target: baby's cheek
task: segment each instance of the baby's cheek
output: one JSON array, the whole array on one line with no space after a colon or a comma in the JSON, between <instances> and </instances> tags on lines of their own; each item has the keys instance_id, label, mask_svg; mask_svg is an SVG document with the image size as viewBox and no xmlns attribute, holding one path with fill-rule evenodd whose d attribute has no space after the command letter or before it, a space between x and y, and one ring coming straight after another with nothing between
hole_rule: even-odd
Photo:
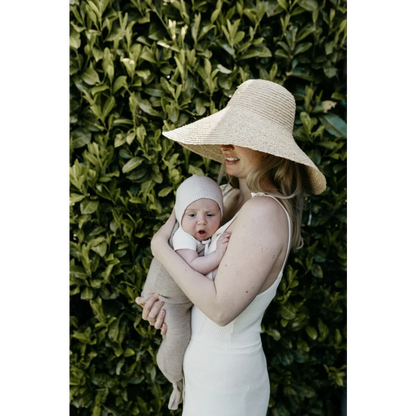
<instances>
[{"instance_id":1,"label":"baby's cheek","mask_svg":"<svg viewBox=\"0 0 416 416\"><path fill-rule=\"evenodd\" d=\"M214 232L218 230L220 227L220 222L218 222L215 227Z\"/></svg>"}]
</instances>

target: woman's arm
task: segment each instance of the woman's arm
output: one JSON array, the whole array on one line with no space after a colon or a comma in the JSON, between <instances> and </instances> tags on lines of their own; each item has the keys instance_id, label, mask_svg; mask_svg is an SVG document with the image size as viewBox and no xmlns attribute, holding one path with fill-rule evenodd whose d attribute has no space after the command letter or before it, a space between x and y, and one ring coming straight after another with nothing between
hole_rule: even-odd
<instances>
[{"instance_id":1,"label":"woman's arm","mask_svg":"<svg viewBox=\"0 0 416 416\"><path fill-rule=\"evenodd\" d=\"M230 233L223 233L220 237L217 243L217 249L213 252L205 256L198 256L197 252L193 250L187 249L182 249L176 250L176 253L180 255L194 270L204 275L205 275L214 270L218 267L226 250L229 241Z\"/></svg>"},{"instance_id":2,"label":"woman's arm","mask_svg":"<svg viewBox=\"0 0 416 416\"><path fill-rule=\"evenodd\" d=\"M208 280L201 274L192 269L184 260L171 249L167 242L175 219L172 216L154 237L151 245L154 256L158 258L191 301L207 316L219 325L224 326L236 318L250 303L254 299L261 289L276 262L278 256L287 246L288 227L286 215L281 207L273 199L266 197L256 197L245 203L233 225L232 236L229 242L227 250L220 264L215 281Z\"/></svg>"}]
</instances>

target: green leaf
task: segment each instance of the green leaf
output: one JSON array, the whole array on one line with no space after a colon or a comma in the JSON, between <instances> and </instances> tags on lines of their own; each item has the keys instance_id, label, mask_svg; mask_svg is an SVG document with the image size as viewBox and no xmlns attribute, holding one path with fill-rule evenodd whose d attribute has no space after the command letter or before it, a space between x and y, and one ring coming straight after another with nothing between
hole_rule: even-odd
<instances>
[{"instance_id":1,"label":"green leaf","mask_svg":"<svg viewBox=\"0 0 416 416\"><path fill-rule=\"evenodd\" d=\"M126 138L126 142L130 145L134 140L136 136L134 132L130 132L127 136Z\"/></svg>"},{"instance_id":2,"label":"green leaf","mask_svg":"<svg viewBox=\"0 0 416 416\"><path fill-rule=\"evenodd\" d=\"M154 171L151 173L151 177L153 181L159 184L161 184L163 181L163 176L161 172L159 171Z\"/></svg>"},{"instance_id":3,"label":"green leaf","mask_svg":"<svg viewBox=\"0 0 416 416\"><path fill-rule=\"evenodd\" d=\"M85 344L90 344L90 337L88 333L78 332L80 331L76 331L73 333L73 337ZM91 328L87 328L87 331L91 332Z\"/></svg>"},{"instance_id":4,"label":"green leaf","mask_svg":"<svg viewBox=\"0 0 416 416\"><path fill-rule=\"evenodd\" d=\"M144 89L144 92L151 96L156 97L161 97L166 96L166 92L162 89L158 88L149 88L149 87Z\"/></svg>"},{"instance_id":5,"label":"green leaf","mask_svg":"<svg viewBox=\"0 0 416 416\"><path fill-rule=\"evenodd\" d=\"M271 51L265 46L263 45L259 45L261 46L256 46L251 48L239 58L240 60L249 59L255 57L271 57L272 55Z\"/></svg>"},{"instance_id":6,"label":"green leaf","mask_svg":"<svg viewBox=\"0 0 416 416\"><path fill-rule=\"evenodd\" d=\"M160 113L153 109L149 102L146 100L142 100L137 102L141 110L145 111L144 112L153 116L162 117L162 116Z\"/></svg>"},{"instance_id":7,"label":"green leaf","mask_svg":"<svg viewBox=\"0 0 416 416\"><path fill-rule=\"evenodd\" d=\"M286 12L287 11L288 5L286 0L278 0L278 2L279 6L283 8Z\"/></svg>"},{"instance_id":8,"label":"green leaf","mask_svg":"<svg viewBox=\"0 0 416 416\"><path fill-rule=\"evenodd\" d=\"M173 189L171 186L169 187L167 187L163 188L160 192L159 190L158 196L160 197L164 197L168 195Z\"/></svg>"},{"instance_id":9,"label":"green leaf","mask_svg":"<svg viewBox=\"0 0 416 416\"><path fill-rule=\"evenodd\" d=\"M78 49L81 45L81 38L80 33L79 33L71 28L70 39L70 47L76 49Z\"/></svg>"},{"instance_id":10,"label":"green leaf","mask_svg":"<svg viewBox=\"0 0 416 416\"><path fill-rule=\"evenodd\" d=\"M298 0L298 5L302 7L304 9L311 12L318 10L318 2L315 0Z\"/></svg>"},{"instance_id":11,"label":"green leaf","mask_svg":"<svg viewBox=\"0 0 416 416\"><path fill-rule=\"evenodd\" d=\"M223 65L219 64L218 63L217 67L220 72L225 74L229 74L232 73L232 70L230 70L224 67Z\"/></svg>"},{"instance_id":12,"label":"green leaf","mask_svg":"<svg viewBox=\"0 0 416 416\"><path fill-rule=\"evenodd\" d=\"M304 70L300 67L297 67L293 72L292 76L298 77L305 80L312 81L314 80L314 76L308 73L304 72L301 72Z\"/></svg>"},{"instance_id":13,"label":"green leaf","mask_svg":"<svg viewBox=\"0 0 416 416\"><path fill-rule=\"evenodd\" d=\"M332 42L327 42L325 45L325 50L327 55L331 54L333 51L334 45L334 41L330 41Z\"/></svg>"},{"instance_id":14,"label":"green leaf","mask_svg":"<svg viewBox=\"0 0 416 416\"><path fill-rule=\"evenodd\" d=\"M315 328L314 328L310 326L306 326L305 329L308 335L312 340L316 340L318 334Z\"/></svg>"},{"instance_id":15,"label":"green leaf","mask_svg":"<svg viewBox=\"0 0 416 416\"><path fill-rule=\"evenodd\" d=\"M318 117L321 122L325 127L326 130L331 134L337 137L344 137L344 139L347 135L347 126L344 120L343 120L339 117L333 114L329 113L326 114Z\"/></svg>"},{"instance_id":16,"label":"green leaf","mask_svg":"<svg viewBox=\"0 0 416 416\"><path fill-rule=\"evenodd\" d=\"M83 195L75 193L71 193L70 197L70 201L71 205L73 205L78 202L84 199L85 197L85 195Z\"/></svg>"},{"instance_id":17,"label":"green leaf","mask_svg":"<svg viewBox=\"0 0 416 416\"><path fill-rule=\"evenodd\" d=\"M314 276L318 278L323 278L323 273L322 269L320 265L314 263L311 268L311 272L313 275Z\"/></svg>"},{"instance_id":18,"label":"green leaf","mask_svg":"<svg viewBox=\"0 0 416 416\"><path fill-rule=\"evenodd\" d=\"M311 24L307 24L299 31L296 37L297 42L299 42L312 33L316 31L316 27L315 26Z\"/></svg>"},{"instance_id":19,"label":"green leaf","mask_svg":"<svg viewBox=\"0 0 416 416\"><path fill-rule=\"evenodd\" d=\"M293 307L288 306L284 305L281 305L280 310L281 316L286 320L291 320L295 318L296 317L296 313L294 312Z\"/></svg>"},{"instance_id":20,"label":"green leaf","mask_svg":"<svg viewBox=\"0 0 416 416\"><path fill-rule=\"evenodd\" d=\"M198 167L191 165L189 165L188 172L191 175L196 175L205 176L205 175L202 169Z\"/></svg>"},{"instance_id":21,"label":"green leaf","mask_svg":"<svg viewBox=\"0 0 416 416\"><path fill-rule=\"evenodd\" d=\"M144 159L139 157L134 157L131 159L123 166L122 171L123 173L127 173L131 171L137 167L142 163Z\"/></svg>"},{"instance_id":22,"label":"green leaf","mask_svg":"<svg viewBox=\"0 0 416 416\"><path fill-rule=\"evenodd\" d=\"M246 34L242 31L238 31L235 36L233 40L234 45L236 45L244 39L245 35Z\"/></svg>"},{"instance_id":23,"label":"green leaf","mask_svg":"<svg viewBox=\"0 0 416 416\"><path fill-rule=\"evenodd\" d=\"M279 331L275 329L269 329L264 332L271 336L277 341L279 341L281 337L281 335Z\"/></svg>"},{"instance_id":24,"label":"green leaf","mask_svg":"<svg viewBox=\"0 0 416 416\"><path fill-rule=\"evenodd\" d=\"M117 340L119 333L119 329L120 331L119 324L120 322L117 318L114 322L113 321L109 327L108 336L112 341L117 341Z\"/></svg>"},{"instance_id":25,"label":"green leaf","mask_svg":"<svg viewBox=\"0 0 416 416\"><path fill-rule=\"evenodd\" d=\"M115 148L122 146L126 141L126 136L124 134L120 133L116 135L114 145Z\"/></svg>"},{"instance_id":26,"label":"green leaf","mask_svg":"<svg viewBox=\"0 0 416 416\"><path fill-rule=\"evenodd\" d=\"M346 99L345 94L343 94L339 92L334 92L331 96L332 99L340 100L344 100Z\"/></svg>"},{"instance_id":27,"label":"green leaf","mask_svg":"<svg viewBox=\"0 0 416 416\"><path fill-rule=\"evenodd\" d=\"M109 88L109 86L107 85L101 85L91 88L91 92L94 97L97 93L110 89Z\"/></svg>"},{"instance_id":28,"label":"green leaf","mask_svg":"<svg viewBox=\"0 0 416 416\"><path fill-rule=\"evenodd\" d=\"M286 52L282 49L278 49L275 51L275 55L278 56L288 59L289 57Z\"/></svg>"},{"instance_id":29,"label":"green leaf","mask_svg":"<svg viewBox=\"0 0 416 416\"><path fill-rule=\"evenodd\" d=\"M277 43L280 47L281 46L288 56L291 55L291 49L287 43L282 41L280 41Z\"/></svg>"},{"instance_id":30,"label":"green leaf","mask_svg":"<svg viewBox=\"0 0 416 416\"><path fill-rule=\"evenodd\" d=\"M304 52L308 50L312 45L312 43L308 42L310 43L303 43L297 46L294 52L294 55L296 55Z\"/></svg>"},{"instance_id":31,"label":"green leaf","mask_svg":"<svg viewBox=\"0 0 416 416\"><path fill-rule=\"evenodd\" d=\"M135 71L136 75L137 75L142 78L145 79L146 79L150 76L151 72L147 69L145 70L141 70Z\"/></svg>"},{"instance_id":32,"label":"green leaf","mask_svg":"<svg viewBox=\"0 0 416 416\"><path fill-rule=\"evenodd\" d=\"M82 80L89 85L94 85L100 82L99 76L97 72L93 69L91 68L87 68L85 72L81 75Z\"/></svg>"},{"instance_id":33,"label":"green leaf","mask_svg":"<svg viewBox=\"0 0 416 416\"><path fill-rule=\"evenodd\" d=\"M230 46L228 42L227 42L222 39L217 39L216 42L219 46L223 48L226 52L232 56L234 56L234 49Z\"/></svg>"},{"instance_id":34,"label":"green leaf","mask_svg":"<svg viewBox=\"0 0 416 416\"><path fill-rule=\"evenodd\" d=\"M113 94L121 88L121 87L126 86L127 76L118 76L114 82L113 87Z\"/></svg>"},{"instance_id":35,"label":"green leaf","mask_svg":"<svg viewBox=\"0 0 416 416\"><path fill-rule=\"evenodd\" d=\"M214 23L218 17L219 13L220 15L221 9L216 9L212 14L210 20L211 23Z\"/></svg>"},{"instance_id":36,"label":"green leaf","mask_svg":"<svg viewBox=\"0 0 416 416\"><path fill-rule=\"evenodd\" d=\"M93 289L89 287L85 287L80 296L82 300L89 300L93 299Z\"/></svg>"},{"instance_id":37,"label":"green leaf","mask_svg":"<svg viewBox=\"0 0 416 416\"><path fill-rule=\"evenodd\" d=\"M116 102L114 97L112 96L110 96L106 101L104 105L104 107L102 113L104 120L111 111L115 105Z\"/></svg>"},{"instance_id":38,"label":"green leaf","mask_svg":"<svg viewBox=\"0 0 416 416\"><path fill-rule=\"evenodd\" d=\"M140 58L152 63L157 64L157 62L155 59L154 54L148 47L144 47L140 56Z\"/></svg>"},{"instance_id":39,"label":"green leaf","mask_svg":"<svg viewBox=\"0 0 416 416\"><path fill-rule=\"evenodd\" d=\"M320 334L319 341L324 341L327 337L329 333L329 331L328 327L324 324L320 318L318 318L318 329Z\"/></svg>"},{"instance_id":40,"label":"green leaf","mask_svg":"<svg viewBox=\"0 0 416 416\"><path fill-rule=\"evenodd\" d=\"M124 352L123 356L125 357L129 357L135 355L135 351L133 349L129 348L127 348Z\"/></svg>"},{"instance_id":41,"label":"green leaf","mask_svg":"<svg viewBox=\"0 0 416 416\"><path fill-rule=\"evenodd\" d=\"M86 129L82 128L81 128L74 130L71 134L71 144L74 149L82 147L86 145L90 142L92 137L91 132Z\"/></svg>"},{"instance_id":42,"label":"green leaf","mask_svg":"<svg viewBox=\"0 0 416 416\"><path fill-rule=\"evenodd\" d=\"M92 247L91 246L91 250L95 252L101 256L99 257L104 257L107 251L107 244L106 242L102 242L102 243L96 246Z\"/></svg>"},{"instance_id":43,"label":"green leaf","mask_svg":"<svg viewBox=\"0 0 416 416\"><path fill-rule=\"evenodd\" d=\"M336 174L342 170L346 168L346 166L344 165L339 164L335 164L333 167L333 172Z\"/></svg>"},{"instance_id":44,"label":"green leaf","mask_svg":"<svg viewBox=\"0 0 416 416\"><path fill-rule=\"evenodd\" d=\"M330 68L324 68L324 72L325 74L328 78L332 78L336 76L338 71L337 69L333 67L328 67Z\"/></svg>"},{"instance_id":45,"label":"green leaf","mask_svg":"<svg viewBox=\"0 0 416 416\"><path fill-rule=\"evenodd\" d=\"M335 344L338 345L342 342L342 336L338 328L335 331Z\"/></svg>"},{"instance_id":46,"label":"green leaf","mask_svg":"<svg viewBox=\"0 0 416 416\"><path fill-rule=\"evenodd\" d=\"M337 143L332 141L323 141L316 144L331 150L337 147Z\"/></svg>"},{"instance_id":47,"label":"green leaf","mask_svg":"<svg viewBox=\"0 0 416 416\"><path fill-rule=\"evenodd\" d=\"M88 274L86 273L84 268L80 266L71 265L70 272L73 275L78 278L82 279L86 279L88 276Z\"/></svg>"},{"instance_id":48,"label":"green leaf","mask_svg":"<svg viewBox=\"0 0 416 416\"><path fill-rule=\"evenodd\" d=\"M95 212L98 209L99 203L98 201L88 199L86 200L81 202L80 209L81 209L81 213L85 215L86 214L91 214Z\"/></svg>"}]
</instances>

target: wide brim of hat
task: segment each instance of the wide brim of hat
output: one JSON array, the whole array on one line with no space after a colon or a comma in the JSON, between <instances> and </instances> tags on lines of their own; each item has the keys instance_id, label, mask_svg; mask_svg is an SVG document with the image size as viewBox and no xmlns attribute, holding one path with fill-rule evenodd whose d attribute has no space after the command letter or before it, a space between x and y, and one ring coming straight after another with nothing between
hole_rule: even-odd
<instances>
[{"instance_id":1,"label":"wide brim of hat","mask_svg":"<svg viewBox=\"0 0 416 416\"><path fill-rule=\"evenodd\" d=\"M326 179L312 161L300 148L296 143L291 132L284 127L277 124L266 118L252 113L248 108L229 106L209 116L182 127L169 131L162 132L164 136L179 143L184 147L204 157L223 163L224 157L219 145L232 145L245 147L284 158L305 165L309 178L310 186L307 191L316 195L326 190Z\"/></svg>"}]
</instances>

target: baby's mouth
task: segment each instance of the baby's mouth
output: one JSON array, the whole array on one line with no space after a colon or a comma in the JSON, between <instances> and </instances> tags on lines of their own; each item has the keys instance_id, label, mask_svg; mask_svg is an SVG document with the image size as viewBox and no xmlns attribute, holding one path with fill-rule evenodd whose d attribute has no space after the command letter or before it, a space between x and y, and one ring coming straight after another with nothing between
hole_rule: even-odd
<instances>
[{"instance_id":1,"label":"baby's mouth","mask_svg":"<svg viewBox=\"0 0 416 416\"><path fill-rule=\"evenodd\" d=\"M198 236L203 237L205 237L207 235L206 231L202 230L200 230L196 233L198 233Z\"/></svg>"}]
</instances>

